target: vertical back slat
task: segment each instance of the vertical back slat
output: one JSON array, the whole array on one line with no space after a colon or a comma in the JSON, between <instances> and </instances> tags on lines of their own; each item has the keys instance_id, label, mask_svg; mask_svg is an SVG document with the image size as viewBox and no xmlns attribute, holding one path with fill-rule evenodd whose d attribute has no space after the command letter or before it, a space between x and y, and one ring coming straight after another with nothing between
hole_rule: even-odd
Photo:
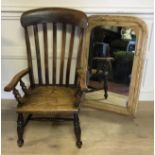
<instances>
[{"instance_id":1,"label":"vertical back slat","mask_svg":"<svg viewBox=\"0 0 155 155\"><path fill-rule=\"evenodd\" d=\"M64 55L65 57L65 51L66 37L66 26L67 25L63 24L62 33L62 43L61 56L60 69L60 82L61 86L63 83L63 76L64 62L64 57L65 59Z\"/></svg>"},{"instance_id":2,"label":"vertical back slat","mask_svg":"<svg viewBox=\"0 0 155 155\"><path fill-rule=\"evenodd\" d=\"M43 27L44 41L44 56L45 70L45 82L48 86L49 82L49 75L48 62L48 45L47 32L47 26L44 22Z\"/></svg>"},{"instance_id":3,"label":"vertical back slat","mask_svg":"<svg viewBox=\"0 0 155 155\"><path fill-rule=\"evenodd\" d=\"M57 51L56 52L57 48L56 50L57 44L57 32L56 23L53 23L53 84L56 84L56 53Z\"/></svg>"},{"instance_id":4,"label":"vertical back slat","mask_svg":"<svg viewBox=\"0 0 155 155\"><path fill-rule=\"evenodd\" d=\"M29 79L30 77L30 84L33 88L34 82L34 77L32 63L32 59L31 52L30 43L28 31L28 27L25 27L25 34L26 44L27 52L28 66L30 70Z\"/></svg>"},{"instance_id":5,"label":"vertical back slat","mask_svg":"<svg viewBox=\"0 0 155 155\"><path fill-rule=\"evenodd\" d=\"M73 51L74 37L75 31L75 27L73 24L72 29L70 41L70 44L68 58L67 66L66 77L66 85L69 85L69 81L70 73L71 62Z\"/></svg>"},{"instance_id":6,"label":"vertical back slat","mask_svg":"<svg viewBox=\"0 0 155 155\"><path fill-rule=\"evenodd\" d=\"M41 65L40 51L39 42L38 33L38 29L37 25L35 25L33 26L34 30L34 34L35 42L36 52L37 62L38 68L37 66L38 72L39 84L42 84L42 79L41 70L42 72Z\"/></svg>"},{"instance_id":7,"label":"vertical back slat","mask_svg":"<svg viewBox=\"0 0 155 155\"><path fill-rule=\"evenodd\" d=\"M76 74L75 72L76 76L75 74L75 81L74 83L76 86L77 82L78 74L77 73L77 69L79 69L80 68L81 60L82 47L83 39L83 33L84 33L83 29L80 29L79 43L77 56L77 60L76 69Z\"/></svg>"}]
</instances>

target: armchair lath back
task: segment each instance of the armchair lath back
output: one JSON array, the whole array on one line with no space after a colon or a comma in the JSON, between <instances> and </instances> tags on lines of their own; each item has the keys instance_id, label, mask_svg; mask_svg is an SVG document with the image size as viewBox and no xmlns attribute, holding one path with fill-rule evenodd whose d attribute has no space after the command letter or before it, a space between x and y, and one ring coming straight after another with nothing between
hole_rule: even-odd
<instances>
[{"instance_id":1,"label":"armchair lath back","mask_svg":"<svg viewBox=\"0 0 155 155\"><path fill-rule=\"evenodd\" d=\"M70 9L58 8L43 8L41 9L37 9L25 12L21 18L21 23L25 30L25 35L27 51L28 66L30 70L30 82L31 86L40 85L59 85L72 86L70 85L76 86L77 82L77 70L80 68L82 52L83 40L84 31L87 25L87 19L86 15L82 12Z\"/></svg>"}]
</instances>

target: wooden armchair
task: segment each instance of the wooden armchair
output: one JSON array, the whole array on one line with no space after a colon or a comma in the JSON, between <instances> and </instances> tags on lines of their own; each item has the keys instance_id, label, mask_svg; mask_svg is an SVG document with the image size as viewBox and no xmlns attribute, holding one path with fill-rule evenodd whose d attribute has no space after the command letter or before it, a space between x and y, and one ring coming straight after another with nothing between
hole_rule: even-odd
<instances>
[{"instance_id":1,"label":"wooden armchair","mask_svg":"<svg viewBox=\"0 0 155 155\"><path fill-rule=\"evenodd\" d=\"M12 91L18 103L17 108L18 118L17 120L18 146L22 146L24 142L23 138L24 128L29 120L51 120L49 121L65 120L74 121L74 128L76 139L77 139L76 144L79 149L82 145L81 136L81 132L78 114L79 110L79 106L81 99L83 93L86 88L85 80L85 70L82 64L82 55L84 54L83 45L83 38L86 26L87 26L87 16L83 12L75 10L62 8L42 8L24 12L21 18L21 23L25 31L25 37L27 50L27 54L28 68L23 70L14 76L10 83L3 89L6 91ZM26 75L28 73L31 87L27 88L21 78ZM76 59L73 56L75 38L78 33L78 45ZM49 35L48 33L49 29L48 24L52 24L52 46L50 46L48 41ZM21 96L16 86L18 82L19 82L25 96ZM58 30L61 31L61 44L58 49ZM66 40L68 33L70 36L68 50L66 47ZM33 36L34 48L32 46L32 41L29 29L31 28L33 32ZM73 67L72 62L74 58L75 69L70 69ZM52 117L45 117L45 114L52 114ZM39 38L39 33L42 33L42 39ZM41 40L44 47L41 50ZM42 113L43 117L40 117L37 115ZM39 24L43 28L39 30ZM63 118L63 114L68 117ZM70 31L68 31L68 27L70 27ZM58 59L60 59L58 67ZM58 23L60 27L58 29ZM64 68L66 63L66 69ZM68 54L66 57L66 52ZM51 64L49 63L51 60Z\"/></svg>"}]
</instances>

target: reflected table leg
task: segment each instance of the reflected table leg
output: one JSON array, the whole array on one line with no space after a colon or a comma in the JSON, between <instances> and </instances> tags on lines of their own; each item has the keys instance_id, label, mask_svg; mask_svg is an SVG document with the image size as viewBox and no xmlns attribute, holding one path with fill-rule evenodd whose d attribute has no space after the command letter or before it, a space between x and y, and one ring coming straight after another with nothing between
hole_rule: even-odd
<instances>
[{"instance_id":1,"label":"reflected table leg","mask_svg":"<svg viewBox=\"0 0 155 155\"><path fill-rule=\"evenodd\" d=\"M108 72L106 71L104 71L104 87L103 85L104 89L104 96L106 100L108 96Z\"/></svg>"}]
</instances>

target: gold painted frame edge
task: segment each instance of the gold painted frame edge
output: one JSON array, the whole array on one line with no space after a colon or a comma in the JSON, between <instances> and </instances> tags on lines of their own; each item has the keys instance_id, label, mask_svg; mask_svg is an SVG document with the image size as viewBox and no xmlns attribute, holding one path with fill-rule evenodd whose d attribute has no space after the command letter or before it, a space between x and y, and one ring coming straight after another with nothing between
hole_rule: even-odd
<instances>
[{"instance_id":1,"label":"gold painted frame edge","mask_svg":"<svg viewBox=\"0 0 155 155\"><path fill-rule=\"evenodd\" d=\"M114 105L111 104L107 105L103 105L95 103L94 105L87 103L89 102L84 102L85 106L101 110L105 110L115 112L121 114L133 116L135 116L135 115L137 108L140 90L140 86L142 78L142 72L146 50L146 41L148 36L147 35L147 27L144 21L137 17L125 16L102 15L93 15L88 17L88 25L85 36L84 45L85 54L84 58L86 63L85 66L87 66L88 62L89 47L90 41L90 36L91 32L94 27L106 24L108 25L115 26L124 26L132 28L136 33L137 38L136 51L134 58L130 85L129 92L129 98L128 102L127 107L121 107Z\"/></svg>"}]
</instances>

